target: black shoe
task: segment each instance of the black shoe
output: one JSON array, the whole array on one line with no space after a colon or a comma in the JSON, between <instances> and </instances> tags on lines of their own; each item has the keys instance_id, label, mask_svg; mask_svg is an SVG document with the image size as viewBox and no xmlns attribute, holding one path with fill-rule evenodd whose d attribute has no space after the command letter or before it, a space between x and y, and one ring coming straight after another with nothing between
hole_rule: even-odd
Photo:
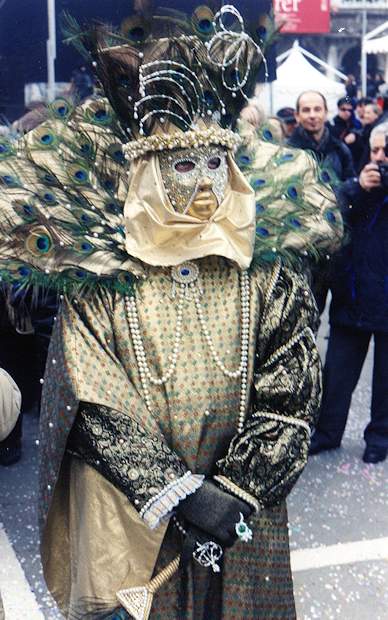
<instances>
[{"instance_id":1,"label":"black shoe","mask_svg":"<svg viewBox=\"0 0 388 620\"><path fill-rule=\"evenodd\" d=\"M21 442L19 441L14 444L10 446L4 447L6 446L0 446L0 465L5 466L9 466L19 461L21 457Z\"/></svg>"},{"instance_id":2,"label":"black shoe","mask_svg":"<svg viewBox=\"0 0 388 620\"><path fill-rule=\"evenodd\" d=\"M388 452L388 448L372 445L367 445L362 458L365 463L372 463L374 464L385 460L387 456Z\"/></svg>"},{"instance_id":3,"label":"black shoe","mask_svg":"<svg viewBox=\"0 0 388 620\"><path fill-rule=\"evenodd\" d=\"M311 440L309 451L309 455L315 455L325 451L333 450L339 448L341 444L331 444L326 441L326 442L314 435Z\"/></svg>"}]
</instances>

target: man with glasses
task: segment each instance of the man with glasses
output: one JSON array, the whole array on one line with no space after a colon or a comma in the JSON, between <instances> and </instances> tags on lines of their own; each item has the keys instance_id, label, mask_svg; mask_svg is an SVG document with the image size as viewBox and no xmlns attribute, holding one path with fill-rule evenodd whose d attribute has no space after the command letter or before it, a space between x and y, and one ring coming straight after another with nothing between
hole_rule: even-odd
<instances>
[{"instance_id":1,"label":"man with glasses","mask_svg":"<svg viewBox=\"0 0 388 620\"><path fill-rule=\"evenodd\" d=\"M347 420L352 394L357 385L372 337L374 341L374 357L371 408L371 418L364 432L366 447L362 458L365 463L377 463L386 459L388 451L388 260L388 123L383 123L374 128L370 137L370 161L363 168L356 182L344 188L349 206L347 220L350 237L350 243L344 247L334 269L331 289L332 299L330 310L330 322L331 328L324 371L323 395L322 408L316 431L312 439L310 455L340 447Z\"/></svg>"},{"instance_id":2,"label":"man with glasses","mask_svg":"<svg viewBox=\"0 0 388 620\"><path fill-rule=\"evenodd\" d=\"M337 103L338 109L338 113L333 119L330 129L333 136L342 141L348 146L352 155L354 164L356 165L362 155L363 149L363 142L360 133L362 126L361 122L356 118L352 101L348 96L346 96L339 99Z\"/></svg>"}]
</instances>

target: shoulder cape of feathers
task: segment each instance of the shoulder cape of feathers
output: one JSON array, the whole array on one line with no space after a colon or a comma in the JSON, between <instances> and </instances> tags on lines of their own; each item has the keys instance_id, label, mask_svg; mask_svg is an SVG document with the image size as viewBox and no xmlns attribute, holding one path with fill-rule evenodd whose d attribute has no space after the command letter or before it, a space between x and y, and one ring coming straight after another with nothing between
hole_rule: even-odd
<instances>
[{"instance_id":1,"label":"shoulder cape of feathers","mask_svg":"<svg viewBox=\"0 0 388 620\"><path fill-rule=\"evenodd\" d=\"M142 271L141 264L126 253L123 209L128 187L128 164L123 156L122 147L127 138L108 101L104 98L92 100L74 109L66 100L58 100L50 107L48 120L14 144L0 138L0 281L12 284L20 291L50 288L66 294L75 294L101 285L124 293L131 291L134 281ZM320 170L312 157L305 152L273 144L268 137L242 127L244 145L236 154L236 161L255 191L256 199L257 221L254 263L268 264L280 256L288 265L299 266L307 257L317 260L338 248L342 235L342 221L324 171Z\"/></svg>"}]
</instances>

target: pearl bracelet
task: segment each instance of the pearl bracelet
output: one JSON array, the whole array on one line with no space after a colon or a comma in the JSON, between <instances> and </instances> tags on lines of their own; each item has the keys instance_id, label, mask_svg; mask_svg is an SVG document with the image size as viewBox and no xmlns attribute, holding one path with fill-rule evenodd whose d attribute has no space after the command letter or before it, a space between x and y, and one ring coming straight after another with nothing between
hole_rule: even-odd
<instances>
[{"instance_id":1,"label":"pearl bracelet","mask_svg":"<svg viewBox=\"0 0 388 620\"><path fill-rule=\"evenodd\" d=\"M238 498L244 501L248 504L257 512L261 509L258 501L250 494L239 487L229 479L221 475L217 475L213 476L213 480L219 484L223 489L229 492Z\"/></svg>"}]
</instances>

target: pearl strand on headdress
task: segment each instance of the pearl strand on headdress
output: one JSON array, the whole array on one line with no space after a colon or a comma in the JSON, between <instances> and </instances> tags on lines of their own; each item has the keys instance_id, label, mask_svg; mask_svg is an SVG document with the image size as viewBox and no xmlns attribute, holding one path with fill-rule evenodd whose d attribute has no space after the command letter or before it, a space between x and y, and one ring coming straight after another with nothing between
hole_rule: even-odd
<instances>
[{"instance_id":1,"label":"pearl strand on headdress","mask_svg":"<svg viewBox=\"0 0 388 620\"><path fill-rule=\"evenodd\" d=\"M240 276L241 306L241 351L239 368L235 371L227 369L217 353L206 323L198 290L194 283L189 285L194 301L202 333L204 337L214 361L223 374L229 378L236 378L241 377L240 400L238 423L238 432L242 430L245 417L246 406L248 361L250 313L250 284L248 272L242 272ZM152 413L152 404L149 387L149 383L160 386L166 383L172 376L176 368L182 337L183 307L184 302L187 297L187 287L183 283L179 288L179 299L177 313L177 319L171 363L165 373L159 378L153 377L148 363L140 327L135 297L125 296L125 304L128 322L132 338L146 405L148 410Z\"/></svg>"}]
</instances>

